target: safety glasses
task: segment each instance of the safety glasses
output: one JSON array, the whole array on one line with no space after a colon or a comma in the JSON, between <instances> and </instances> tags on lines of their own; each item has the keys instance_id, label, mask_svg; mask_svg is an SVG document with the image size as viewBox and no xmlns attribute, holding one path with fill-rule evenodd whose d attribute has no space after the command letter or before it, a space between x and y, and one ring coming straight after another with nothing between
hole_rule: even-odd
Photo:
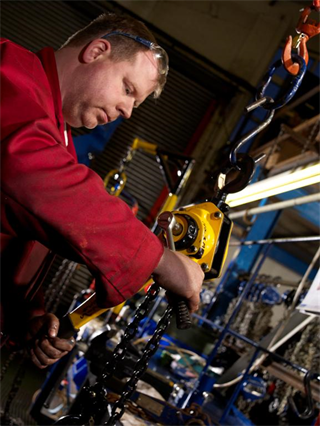
<instances>
[{"instance_id":1,"label":"safety glasses","mask_svg":"<svg viewBox=\"0 0 320 426\"><path fill-rule=\"evenodd\" d=\"M101 37L106 39L111 36L118 35L130 38L139 43L149 48L153 52L155 57L159 64L159 74L167 76L169 68L169 60L168 56L166 52L162 47L155 43L140 37L132 34L119 31L113 31Z\"/></svg>"}]
</instances>

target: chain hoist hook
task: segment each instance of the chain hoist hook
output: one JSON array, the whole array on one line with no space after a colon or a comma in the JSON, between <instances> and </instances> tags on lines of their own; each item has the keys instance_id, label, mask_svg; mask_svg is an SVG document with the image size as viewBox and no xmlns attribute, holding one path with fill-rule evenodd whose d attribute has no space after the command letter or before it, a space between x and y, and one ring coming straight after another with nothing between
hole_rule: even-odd
<instances>
[{"instance_id":1,"label":"chain hoist hook","mask_svg":"<svg viewBox=\"0 0 320 426\"><path fill-rule=\"evenodd\" d=\"M229 154L228 162L222 170L216 177L215 189L214 192L215 194L213 198L216 204L219 208L223 208L224 202L226 198L227 194L238 192L245 188L250 182L253 176L257 162L264 158L264 154L253 159L249 154L243 153L239 153L239 151L244 145L248 141L259 133L269 125L274 115L274 109L268 107L265 119L255 128L247 133L239 140L233 146ZM260 95L255 101L250 104L245 108L245 112L250 112L261 106L274 104L272 97Z\"/></svg>"},{"instance_id":2,"label":"chain hoist hook","mask_svg":"<svg viewBox=\"0 0 320 426\"><path fill-rule=\"evenodd\" d=\"M293 48L296 48L299 56L303 58L306 64L308 64L309 57L306 42L311 38L320 33L320 23L308 18L312 10L320 11L320 0L314 0L312 6L309 6L303 9L296 27L296 31L299 36L294 40L294 44ZM283 65L288 72L293 75L297 75L300 68L299 64L292 60L292 45L293 43L291 35L286 39L286 43L282 53L282 61Z\"/></svg>"},{"instance_id":3,"label":"chain hoist hook","mask_svg":"<svg viewBox=\"0 0 320 426\"><path fill-rule=\"evenodd\" d=\"M285 46L283 50L281 58L284 68L292 75L297 75L299 71L300 67L299 63L292 61L292 36L288 36ZM309 39L309 37L304 34L300 34L300 35L296 41L295 46L297 50L298 55L303 58L307 66L309 60L309 56L306 44Z\"/></svg>"}]
</instances>

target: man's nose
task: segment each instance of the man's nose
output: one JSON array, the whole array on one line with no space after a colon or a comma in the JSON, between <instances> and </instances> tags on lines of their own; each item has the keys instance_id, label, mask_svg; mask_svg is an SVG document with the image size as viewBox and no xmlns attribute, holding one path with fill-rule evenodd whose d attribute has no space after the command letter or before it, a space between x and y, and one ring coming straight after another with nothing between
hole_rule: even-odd
<instances>
[{"instance_id":1,"label":"man's nose","mask_svg":"<svg viewBox=\"0 0 320 426\"><path fill-rule=\"evenodd\" d=\"M125 119L129 119L131 117L134 104L134 99L130 98L125 98L127 99L118 106L118 110L120 111L121 117L122 115Z\"/></svg>"}]
</instances>

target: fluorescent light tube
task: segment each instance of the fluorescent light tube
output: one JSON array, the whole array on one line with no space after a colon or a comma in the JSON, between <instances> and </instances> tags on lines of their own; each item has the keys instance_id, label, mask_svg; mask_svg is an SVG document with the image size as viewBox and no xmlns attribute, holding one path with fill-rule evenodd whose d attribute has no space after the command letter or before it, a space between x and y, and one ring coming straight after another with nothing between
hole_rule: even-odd
<instances>
[{"instance_id":1,"label":"fluorescent light tube","mask_svg":"<svg viewBox=\"0 0 320 426\"><path fill-rule=\"evenodd\" d=\"M271 177L247 186L244 190L234 194L228 194L226 202L230 207L234 207L286 192L290 191L320 182L320 162L306 166L297 168Z\"/></svg>"}]
</instances>

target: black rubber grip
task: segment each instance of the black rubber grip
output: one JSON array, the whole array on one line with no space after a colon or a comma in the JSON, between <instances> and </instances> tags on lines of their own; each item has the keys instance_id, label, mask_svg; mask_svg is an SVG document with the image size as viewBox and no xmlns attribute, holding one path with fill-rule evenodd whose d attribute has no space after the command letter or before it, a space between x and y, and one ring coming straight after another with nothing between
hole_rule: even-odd
<instances>
[{"instance_id":1,"label":"black rubber grip","mask_svg":"<svg viewBox=\"0 0 320 426\"><path fill-rule=\"evenodd\" d=\"M58 337L62 338L67 339L71 338L78 330L74 328L73 324L68 314L60 319L60 325L58 335Z\"/></svg>"},{"instance_id":2,"label":"black rubber grip","mask_svg":"<svg viewBox=\"0 0 320 426\"><path fill-rule=\"evenodd\" d=\"M186 301L179 297L170 295L170 298L173 299L172 303L176 317L176 324L177 328L181 330L188 329L192 326L192 323L190 313L188 309Z\"/></svg>"}]
</instances>

